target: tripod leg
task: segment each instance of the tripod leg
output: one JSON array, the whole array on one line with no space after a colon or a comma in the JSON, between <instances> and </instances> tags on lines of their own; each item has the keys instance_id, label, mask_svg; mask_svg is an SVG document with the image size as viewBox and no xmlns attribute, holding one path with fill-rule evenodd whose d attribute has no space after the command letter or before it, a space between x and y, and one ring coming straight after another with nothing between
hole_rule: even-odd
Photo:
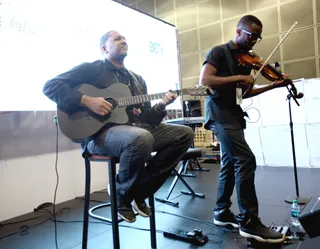
<instances>
[{"instance_id":1,"label":"tripod leg","mask_svg":"<svg viewBox=\"0 0 320 249\"><path fill-rule=\"evenodd\" d=\"M185 172L181 174L182 176L189 177L195 177L197 176L193 173L187 173L187 169L190 164L190 159L185 161L184 160L183 172Z\"/></svg>"},{"instance_id":2,"label":"tripod leg","mask_svg":"<svg viewBox=\"0 0 320 249\"><path fill-rule=\"evenodd\" d=\"M178 173L175 168L173 171L175 174L176 175L168 191L167 195L164 199L155 197L155 200L164 203L169 204L173 206L178 206L179 204L178 202L174 202L169 200L171 194L179 178L178 176L181 174L184 168L184 166L183 162L179 163L181 164L180 169L179 167Z\"/></svg>"},{"instance_id":3,"label":"tripod leg","mask_svg":"<svg viewBox=\"0 0 320 249\"><path fill-rule=\"evenodd\" d=\"M206 196L202 193L198 193L194 192L194 191L186 181L184 180L182 175L177 172L177 176L182 182L189 191L183 190L181 190L182 195L183 194L190 195L201 198L203 198Z\"/></svg>"},{"instance_id":4,"label":"tripod leg","mask_svg":"<svg viewBox=\"0 0 320 249\"><path fill-rule=\"evenodd\" d=\"M211 170L207 168L202 168L198 160L199 159L190 159L191 163L190 164L194 163L199 168L192 168L192 170L199 171L204 171L208 172Z\"/></svg>"}]
</instances>

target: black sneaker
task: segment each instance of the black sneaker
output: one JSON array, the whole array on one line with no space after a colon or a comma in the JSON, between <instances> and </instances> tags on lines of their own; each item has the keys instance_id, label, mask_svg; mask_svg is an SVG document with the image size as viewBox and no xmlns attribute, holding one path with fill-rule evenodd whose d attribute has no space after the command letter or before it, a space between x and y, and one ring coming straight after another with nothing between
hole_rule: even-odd
<instances>
[{"instance_id":1,"label":"black sneaker","mask_svg":"<svg viewBox=\"0 0 320 249\"><path fill-rule=\"evenodd\" d=\"M134 200L134 206L133 206L134 208L139 214L140 215L144 217L150 217L152 214L150 207L146 204L144 200L140 201L142 200Z\"/></svg>"},{"instance_id":2,"label":"black sneaker","mask_svg":"<svg viewBox=\"0 0 320 249\"><path fill-rule=\"evenodd\" d=\"M131 204L127 204L122 201L119 201L119 199L117 204L118 208L118 216L127 222L132 223L136 221L136 217L132 209L132 208ZM107 190L109 194L109 196L111 196L110 191L110 184L107 185Z\"/></svg>"},{"instance_id":3,"label":"black sneaker","mask_svg":"<svg viewBox=\"0 0 320 249\"><path fill-rule=\"evenodd\" d=\"M239 230L240 235L246 238L251 238L261 242L272 243L280 243L284 241L286 236L282 234L273 230L272 230L264 225L262 223L259 218L250 218L242 224Z\"/></svg>"},{"instance_id":4,"label":"black sneaker","mask_svg":"<svg viewBox=\"0 0 320 249\"><path fill-rule=\"evenodd\" d=\"M131 204L127 205L123 203L119 202L121 203L118 202L118 216L127 222L132 223L136 221L136 217L134 212L133 212Z\"/></svg>"},{"instance_id":5,"label":"black sneaker","mask_svg":"<svg viewBox=\"0 0 320 249\"><path fill-rule=\"evenodd\" d=\"M225 226L230 225L234 227L235 228L239 228L240 226L238 222L235 218L235 215L230 211L232 210L227 209L225 210L219 212L219 211L214 212L214 216L213 223L216 225L221 226Z\"/></svg>"}]
</instances>

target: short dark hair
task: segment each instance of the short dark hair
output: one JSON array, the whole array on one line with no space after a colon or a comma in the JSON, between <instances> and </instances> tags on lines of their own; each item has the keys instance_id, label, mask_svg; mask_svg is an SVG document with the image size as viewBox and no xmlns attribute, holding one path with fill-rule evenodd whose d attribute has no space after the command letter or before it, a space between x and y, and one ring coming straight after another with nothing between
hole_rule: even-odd
<instances>
[{"instance_id":1,"label":"short dark hair","mask_svg":"<svg viewBox=\"0 0 320 249\"><path fill-rule=\"evenodd\" d=\"M109 31L103 35L100 39L100 50L102 46L105 45L105 44L111 36L111 33L115 32L115 30L111 30Z\"/></svg>"},{"instance_id":2,"label":"short dark hair","mask_svg":"<svg viewBox=\"0 0 320 249\"><path fill-rule=\"evenodd\" d=\"M256 16L250 15L246 15L242 17L239 21L237 25L237 29L238 29L250 26L253 23L261 27L261 28L263 27L262 23Z\"/></svg>"}]
</instances>

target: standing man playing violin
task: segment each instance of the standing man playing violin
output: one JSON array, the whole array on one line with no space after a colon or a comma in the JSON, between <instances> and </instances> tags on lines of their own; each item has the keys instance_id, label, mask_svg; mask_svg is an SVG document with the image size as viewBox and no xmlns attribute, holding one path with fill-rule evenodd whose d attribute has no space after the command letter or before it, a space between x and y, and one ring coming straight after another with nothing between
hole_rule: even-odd
<instances>
[{"instance_id":1,"label":"standing man playing violin","mask_svg":"<svg viewBox=\"0 0 320 249\"><path fill-rule=\"evenodd\" d=\"M262 39L261 37L263 25L257 17L250 15L246 15L241 18L237 25L234 39L225 44L213 47L207 54L203 64L200 76L200 83L211 87L215 92L214 96L209 96L206 101L205 128L211 130L217 137L220 143L221 153L221 167L218 185L216 206L214 210L214 216L213 223L220 226L231 225L235 228L239 228L240 235L249 238L253 238L260 241L272 243L278 243L284 241L284 236L280 233L274 231L262 224L258 215L258 200L256 194L254 181L256 166L256 161L255 156L246 142L244 135L244 130L246 126L244 117L245 115L240 105L243 98L252 97L272 89L288 85L288 80L284 80L276 81L269 85L257 88L254 88L254 79L251 74L251 69L240 65L237 61L237 55L241 53L246 53L252 49L254 45ZM241 213L236 218L230 209L232 203L230 199L235 185L238 201L238 205Z\"/></svg>"}]
</instances>

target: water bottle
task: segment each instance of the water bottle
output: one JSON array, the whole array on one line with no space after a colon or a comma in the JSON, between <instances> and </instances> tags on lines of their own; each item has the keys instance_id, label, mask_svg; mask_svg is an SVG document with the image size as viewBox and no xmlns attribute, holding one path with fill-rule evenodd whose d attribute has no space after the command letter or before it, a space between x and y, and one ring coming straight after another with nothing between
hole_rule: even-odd
<instances>
[{"instance_id":1,"label":"water bottle","mask_svg":"<svg viewBox=\"0 0 320 249\"><path fill-rule=\"evenodd\" d=\"M291 221L293 226L296 227L300 227L300 223L298 219L298 216L300 212L300 205L299 207L298 203L296 199L294 200L293 201L293 202L291 206Z\"/></svg>"}]
</instances>

